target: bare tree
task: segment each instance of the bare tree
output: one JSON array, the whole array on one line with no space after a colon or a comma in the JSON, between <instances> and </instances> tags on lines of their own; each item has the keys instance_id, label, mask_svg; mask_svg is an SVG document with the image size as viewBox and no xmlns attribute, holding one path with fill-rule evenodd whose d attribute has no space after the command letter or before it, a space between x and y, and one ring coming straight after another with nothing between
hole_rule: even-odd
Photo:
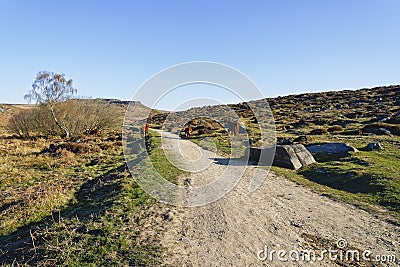
<instances>
[{"instance_id":1,"label":"bare tree","mask_svg":"<svg viewBox=\"0 0 400 267\"><path fill-rule=\"evenodd\" d=\"M32 89L24 96L29 102L34 101L37 103L44 104L48 107L51 113L53 119L57 126L65 133L65 137L67 138L70 136L70 132L66 125L60 120L56 114L55 107L57 103L65 101L71 98L77 91L72 85L72 79L68 80L65 78L65 74L58 74L53 72L47 71L40 71L37 75L36 79L32 85Z\"/></svg>"}]
</instances>

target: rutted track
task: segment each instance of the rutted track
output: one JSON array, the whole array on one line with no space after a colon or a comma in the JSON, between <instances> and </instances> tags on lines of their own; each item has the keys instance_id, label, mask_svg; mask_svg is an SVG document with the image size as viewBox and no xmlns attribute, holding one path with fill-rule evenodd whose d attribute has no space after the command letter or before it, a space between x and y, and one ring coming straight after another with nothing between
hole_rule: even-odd
<instances>
[{"instance_id":1,"label":"rutted track","mask_svg":"<svg viewBox=\"0 0 400 267\"><path fill-rule=\"evenodd\" d=\"M162 244L168 252L164 255L164 264L170 266L261 266L265 265L272 266L350 266L337 260L332 262L327 255L323 261L308 262L302 261L280 261L276 253L273 260L260 261L257 256L257 252L266 246L270 250L300 250L313 249L318 254L324 249L335 249L334 245L338 239L345 239L348 243L347 249L370 250L375 255L395 255L398 262L389 264L391 266L399 266L400 236L399 227L378 219L367 212L350 205L330 199L277 175L258 169L253 166L248 166L244 175L235 188L222 199L204 206L192 208L176 208L172 220L165 226L166 230L162 238ZM182 178L182 183L193 185L207 183L211 177L223 172L227 167L232 173L240 170L239 166L228 166L207 156L212 152L201 149L188 140L179 140L180 152L188 157L193 157L195 151L206 154L209 161L207 169ZM266 175L266 180L259 189L252 193L248 191L249 181L253 175ZM172 148L168 140L176 140L177 136L170 133L163 133L168 137L163 145L165 149ZM373 264L362 260L357 266L370 266Z\"/></svg>"}]
</instances>

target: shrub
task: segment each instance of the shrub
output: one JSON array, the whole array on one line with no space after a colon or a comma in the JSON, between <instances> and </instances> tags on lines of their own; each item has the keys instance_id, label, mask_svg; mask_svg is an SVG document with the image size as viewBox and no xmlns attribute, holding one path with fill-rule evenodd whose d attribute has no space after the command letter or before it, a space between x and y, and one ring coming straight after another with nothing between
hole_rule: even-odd
<instances>
[{"instance_id":1,"label":"shrub","mask_svg":"<svg viewBox=\"0 0 400 267\"><path fill-rule=\"evenodd\" d=\"M33 130L33 126L31 118L33 117L32 111L31 110L27 110L27 111L17 113L10 119L9 126L8 126L11 131L16 134L23 138L29 138L32 131Z\"/></svg>"},{"instance_id":2,"label":"shrub","mask_svg":"<svg viewBox=\"0 0 400 267\"><path fill-rule=\"evenodd\" d=\"M331 133L334 133L341 132L345 129L340 125L335 125L333 126L328 128L327 131Z\"/></svg>"},{"instance_id":3,"label":"shrub","mask_svg":"<svg viewBox=\"0 0 400 267\"><path fill-rule=\"evenodd\" d=\"M62 143L50 144L49 147L38 153L41 154L47 154L60 157L60 156L71 155L73 155L69 153L78 154L82 154L92 152L98 152L98 148L90 146L89 144L83 143L68 142L64 142Z\"/></svg>"},{"instance_id":4,"label":"shrub","mask_svg":"<svg viewBox=\"0 0 400 267\"><path fill-rule=\"evenodd\" d=\"M318 135L327 134L328 132L326 128L318 128L314 129L308 134L313 135Z\"/></svg>"},{"instance_id":5,"label":"shrub","mask_svg":"<svg viewBox=\"0 0 400 267\"><path fill-rule=\"evenodd\" d=\"M72 135L88 134L92 132L97 132L103 129L115 127L118 123L118 119L122 119L121 112L117 106L104 101L86 100L69 100L69 101L58 103L54 107L55 112L62 122ZM29 138L35 136L60 136L64 133L56 124L49 109L44 103L31 109L24 110L12 117L9 123L9 128L13 133L17 134L23 138Z\"/></svg>"}]
</instances>

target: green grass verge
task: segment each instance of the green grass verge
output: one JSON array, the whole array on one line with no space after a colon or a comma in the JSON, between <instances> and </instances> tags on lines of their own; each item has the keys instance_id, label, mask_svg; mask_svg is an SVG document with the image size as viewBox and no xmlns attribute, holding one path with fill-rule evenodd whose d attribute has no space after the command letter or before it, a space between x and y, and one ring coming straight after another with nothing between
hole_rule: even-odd
<instances>
[{"instance_id":1,"label":"green grass verge","mask_svg":"<svg viewBox=\"0 0 400 267\"><path fill-rule=\"evenodd\" d=\"M370 142L380 142L384 149L380 151L360 151L352 154L351 156L339 159L317 163L303 168L296 172L282 168L276 167L272 167L272 171L297 183L311 188L317 192L362 208L371 211L393 215L398 217L400 213L400 138L395 136L352 136L352 137L336 135L318 135L312 137L314 142L348 142L353 146L360 149ZM230 143L227 136L214 136L209 137L215 143L219 153L229 157L230 149ZM190 140L197 144L201 143L205 136L190 137ZM207 142L203 142L202 146L207 148Z\"/></svg>"},{"instance_id":2,"label":"green grass verge","mask_svg":"<svg viewBox=\"0 0 400 267\"><path fill-rule=\"evenodd\" d=\"M147 146L149 149L149 155L151 162L153 166L160 175L170 182L176 184L178 183L178 178L186 172L176 167L170 163L163 150L161 147L161 136L158 132L150 131L149 137L147 140Z\"/></svg>"},{"instance_id":3,"label":"green grass verge","mask_svg":"<svg viewBox=\"0 0 400 267\"><path fill-rule=\"evenodd\" d=\"M354 153L350 156L325 162L319 162L303 168L296 172L274 166L271 170L300 184L310 187L319 192L327 195L335 199L341 200L351 204L359 206L368 210L383 213L387 213L399 217L400 213L400 141L398 137L378 136L365 136L349 140L349 144L360 149L370 142L380 142L384 149L380 151L361 151ZM344 137L337 140L338 137L333 138L328 136L313 137L320 141L345 141Z\"/></svg>"},{"instance_id":4,"label":"green grass verge","mask_svg":"<svg viewBox=\"0 0 400 267\"><path fill-rule=\"evenodd\" d=\"M42 158L33 155L31 151L37 151L36 144L29 140L29 144L21 142L20 147L25 146L23 150L14 154L6 152L6 146L3 152L8 153L8 163L15 167L0 170L4 178L0 184L3 189L20 190L21 194L11 201L4 200L3 207L7 208L9 204L17 206L0 217L1 226L0 247L2 252L0 265L15 262L23 264L29 261L28 265L55 266L155 266L160 264L162 251L158 238L160 229L154 224L154 213L152 212L160 204L140 188L126 167L121 146L111 146L106 150L96 153L77 155L72 158ZM177 177L183 172L170 165L160 147L160 137L155 133L147 139L146 145L149 149L150 160L155 168L171 182L177 182ZM34 202L16 204L26 193L37 189L39 184L42 190L47 189L45 195L39 194ZM139 160L131 171L133 176L147 175L143 166ZM57 194L52 194L54 188L58 188ZM17 180L16 173L20 175ZM50 207L47 203L53 203Z\"/></svg>"}]
</instances>

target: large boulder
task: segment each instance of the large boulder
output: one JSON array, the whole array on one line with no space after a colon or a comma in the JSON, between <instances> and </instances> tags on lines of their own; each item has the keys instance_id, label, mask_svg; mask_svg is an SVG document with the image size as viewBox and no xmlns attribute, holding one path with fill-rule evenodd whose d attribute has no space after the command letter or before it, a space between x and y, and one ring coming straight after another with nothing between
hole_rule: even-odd
<instances>
[{"instance_id":1,"label":"large boulder","mask_svg":"<svg viewBox=\"0 0 400 267\"><path fill-rule=\"evenodd\" d=\"M296 144L291 146L293 149L298 158L302 165L302 166L306 166L312 164L316 162L314 158L310 152L306 149L304 145L300 144Z\"/></svg>"},{"instance_id":2,"label":"large boulder","mask_svg":"<svg viewBox=\"0 0 400 267\"><path fill-rule=\"evenodd\" d=\"M302 163L301 162L296 154L295 150L289 145L281 145L276 147L275 155L273 163L274 166L277 166L296 170L301 168L302 167Z\"/></svg>"},{"instance_id":3,"label":"large boulder","mask_svg":"<svg viewBox=\"0 0 400 267\"><path fill-rule=\"evenodd\" d=\"M311 154L304 146L300 144L294 145L277 145L275 149L274 159L273 160L272 165L290 169L297 170L304 166L311 164L316 162ZM256 162L263 165L269 165L272 163L266 161L270 160L271 162L271 157L265 156L263 155L269 155L272 153L273 147L251 147L249 150L249 160Z\"/></svg>"},{"instance_id":4,"label":"large boulder","mask_svg":"<svg viewBox=\"0 0 400 267\"><path fill-rule=\"evenodd\" d=\"M272 165L272 159L273 161L272 153L275 153L275 147L273 146L266 146L264 147L250 147L246 149L245 155L247 155L248 153L249 159L247 159L251 162L259 163L259 164L268 166Z\"/></svg>"},{"instance_id":5,"label":"large boulder","mask_svg":"<svg viewBox=\"0 0 400 267\"><path fill-rule=\"evenodd\" d=\"M353 152L357 152L357 149L344 142L331 142L333 143L329 143L315 144L306 146L307 150L312 154L317 161L325 161L337 158L339 158L347 156L351 153Z\"/></svg>"}]
</instances>

